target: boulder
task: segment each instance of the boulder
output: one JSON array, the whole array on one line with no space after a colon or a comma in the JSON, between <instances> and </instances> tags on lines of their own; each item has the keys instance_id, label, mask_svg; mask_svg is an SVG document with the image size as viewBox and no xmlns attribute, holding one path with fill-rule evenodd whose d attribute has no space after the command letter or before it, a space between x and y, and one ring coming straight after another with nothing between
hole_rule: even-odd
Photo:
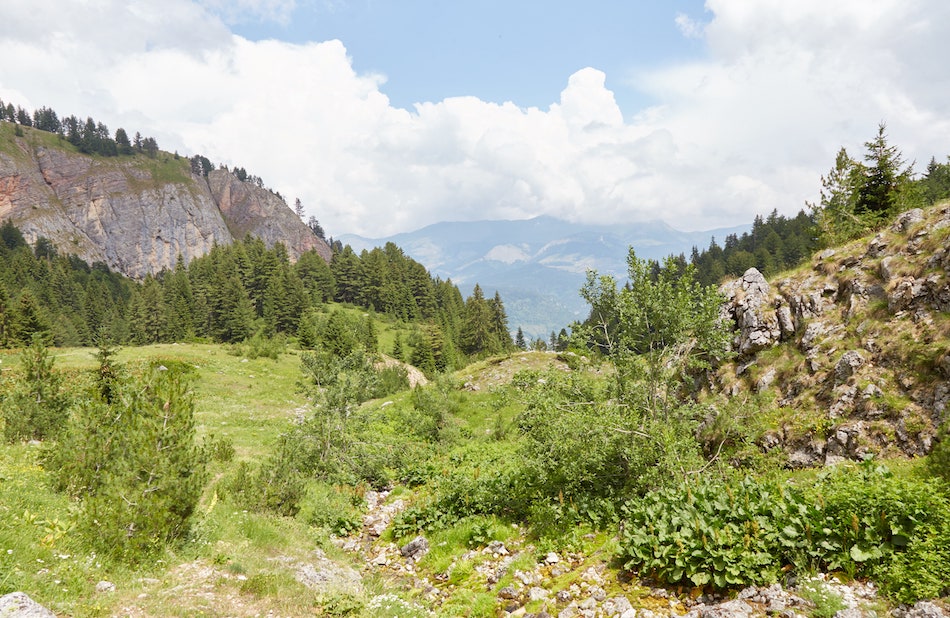
<instances>
[{"instance_id":1,"label":"boulder","mask_svg":"<svg viewBox=\"0 0 950 618\"><path fill-rule=\"evenodd\" d=\"M14 592L0 597L0 617L7 618L57 618L53 612L31 599L26 593L20 592Z\"/></svg>"}]
</instances>

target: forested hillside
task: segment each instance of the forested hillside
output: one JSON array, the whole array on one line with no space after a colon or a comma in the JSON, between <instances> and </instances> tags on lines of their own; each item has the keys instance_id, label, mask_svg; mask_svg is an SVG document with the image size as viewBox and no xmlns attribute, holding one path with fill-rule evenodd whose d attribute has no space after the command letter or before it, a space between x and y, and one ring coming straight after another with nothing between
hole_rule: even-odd
<instances>
[{"instance_id":1,"label":"forested hillside","mask_svg":"<svg viewBox=\"0 0 950 618\"><path fill-rule=\"evenodd\" d=\"M418 263L406 257L394 244L358 255L346 246L328 262L315 251L306 252L293 264L281 243L268 250L261 239L249 237L229 246L214 246L209 254L185 265L180 259L175 269L136 282L112 271L102 264L89 265L72 255L61 255L53 244L42 238L31 248L17 228L6 221L0 231L0 347L28 346L34 334L56 346L92 345L100 341L138 345L167 342L204 340L225 343L240 342L252 337L299 337L305 346L312 337L314 314L328 302L347 303L415 324L418 335L405 342L404 358L415 358L424 370L433 371L459 366L468 357L505 351L512 346L501 297L485 298L478 287L466 302L452 282L434 278Z\"/></svg>"}]
</instances>

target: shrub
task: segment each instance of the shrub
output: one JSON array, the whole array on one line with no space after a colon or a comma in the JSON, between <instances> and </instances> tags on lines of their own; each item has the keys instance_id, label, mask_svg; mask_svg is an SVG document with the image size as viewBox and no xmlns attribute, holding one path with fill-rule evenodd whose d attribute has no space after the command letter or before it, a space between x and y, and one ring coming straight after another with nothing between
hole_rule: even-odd
<instances>
[{"instance_id":1,"label":"shrub","mask_svg":"<svg viewBox=\"0 0 950 618\"><path fill-rule=\"evenodd\" d=\"M869 461L856 470L843 470L826 474L806 490L748 478L734 485L708 480L651 493L624 506L620 556L627 569L636 569L669 583L711 584L718 588L775 582L779 573L789 567L803 572L815 569L842 570L853 576L876 578L883 593L903 603L940 595L950 578L950 500L927 480L896 479L885 469Z\"/></svg>"},{"instance_id":2,"label":"shrub","mask_svg":"<svg viewBox=\"0 0 950 618\"><path fill-rule=\"evenodd\" d=\"M173 541L184 538L189 531L191 518L207 478L205 453L195 442L194 402L185 380L174 371L153 371L139 378L122 378L111 403L90 395L80 402L60 443L51 446L43 455L56 487L80 499L80 529L98 552L133 562Z\"/></svg>"},{"instance_id":3,"label":"shrub","mask_svg":"<svg viewBox=\"0 0 950 618\"><path fill-rule=\"evenodd\" d=\"M11 393L4 397L0 403L0 415L4 419L3 429L5 439L10 442L25 440L41 440L55 436L62 432L68 416L69 399L62 389L62 377L53 368L54 363L40 335L34 334L31 346L23 350L21 361L23 368L23 378L15 384Z\"/></svg>"}]
</instances>

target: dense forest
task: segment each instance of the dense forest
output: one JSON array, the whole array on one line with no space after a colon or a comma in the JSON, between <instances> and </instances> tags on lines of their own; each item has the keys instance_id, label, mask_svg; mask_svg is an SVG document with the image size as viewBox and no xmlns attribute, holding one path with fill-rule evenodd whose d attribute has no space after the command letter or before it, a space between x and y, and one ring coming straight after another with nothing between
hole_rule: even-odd
<instances>
[{"instance_id":1,"label":"dense forest","mask_svg":"<svg viewBox=\"0 0 950 618\"><path fill-rule=\"evenodd\" d=\"M408 257L393 244L356 254L347 246L336 252L329 264L315 252L306 253L294 264L280 243L269 250L260 239L248 237L230 246L215 246L209 254L138 282L119 275L100 263L89 265L72 255L62 255L43 237L30 247L18 229L7 221L0 228L0 347L21 347L29 344L34 334L57 346L92 345L100 341L136 345L180 341L240 342L259 334L264 337L298 337L304 346L312 339L319 308L330 302L346 303L419 325L417 334L400 352L408 360L414 356L423 369L434 371L459 366L464 358L507 351L512 347L503 302L498 295L486 299L478 286L466 301L453 283L432 277L422 265Z\"/></svg>"}]
</instances>

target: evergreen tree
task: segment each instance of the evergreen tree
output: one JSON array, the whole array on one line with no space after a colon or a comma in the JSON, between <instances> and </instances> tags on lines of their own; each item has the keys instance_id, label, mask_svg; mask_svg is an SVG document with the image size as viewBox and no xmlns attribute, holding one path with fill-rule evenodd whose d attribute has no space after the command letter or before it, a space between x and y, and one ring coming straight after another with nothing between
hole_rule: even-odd
<instances>
[{"instance_id":1,"label":"evergreen tree","mask_svg":"<svg viewBox=\"0 0 950 618\"><path fill-rule=\"evenodd\" d=\"M401 334L397 331L394 338L393 348L392 352L392 356L396 359L401 361L404 360L404 354ZM2 319L1 315L0 319Z\"/></svg>"},{"instance_id":2,"label":"evergreen tree","mask_svg":"<svg viewBox=\"0 0 950 618\"><path fill-rule=\"evenodd\" d=\"M31 290L25 289L20 295L16 308L9 322L9 340L18 347L27 347L33 340L34 336L38 336L40 341L45 345L52 343L52 331L50 321L45 312L40 306Z\"/></svg>"},{"instance_id":3,"label":"evergreen tree","mask_svg":"<svg viewBox=\"0 0 950 618\"><path fill-rule=\"evenodd\" d=\"M476 283L472 295L466 300L460 336L463 351L467 354L474 355L496 353L500 351L500 345L497 339L496 315L493 309L485 299L480 286Z\"/></svg>"},{"instance_id":4,"label":"evergreen tree","mask_svg":"<svg viewBox=\"0 0 950 618\"><path fill-rule=\"evenodd\" d=\"M518 349L526 351L527 347L522 328L519 326L516 333L515 344Z\"/></svg>"},{"instance_id":5,"label":"evergreen tree","mask_svg":"<svg viewBox=\"0 0 950 618\"><path fill-rule=\"evenodd\" d=\"M114 140L116 145L118 154L129 155L133 153L133 148L130 140L125 130L120 127L116 131Z\"/></svg>"},{"instance_id":6,"label":"evergreen tree","mask_svg":"<svg viewBox=\"0 0 950 618\"><path fill-rule=\"evenodd\" d=\"M910 183L913 173L913 164L904 167L904 161L898 148L887 143L886 124L880 123L876 138L864 144L867 149L864 159L868 164L864 169L864 180L858 191L855 210L856 214L865 214L877 221L901 208L909 206L913 198L908 195Z\"/></svg>"}]
</instances>

